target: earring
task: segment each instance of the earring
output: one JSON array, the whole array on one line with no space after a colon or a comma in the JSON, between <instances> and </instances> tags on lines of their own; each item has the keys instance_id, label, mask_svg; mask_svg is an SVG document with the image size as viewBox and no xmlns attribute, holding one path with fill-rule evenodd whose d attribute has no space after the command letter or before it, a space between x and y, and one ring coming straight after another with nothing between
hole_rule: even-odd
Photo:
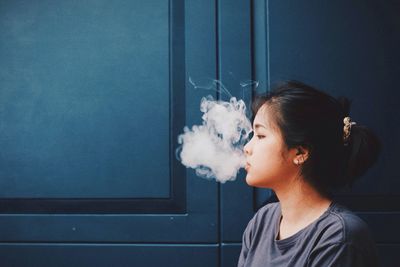
<instances>
[{"instance_id":1,"label":"earring","mask_svg":"<svg viewBox=\"0 0 400 267\"><path fill-rule=\"evenodd\" d=\"M297 165L299 165L299 160L297 158L295 161L296 166Z\"/></svg>"}]
</instances>

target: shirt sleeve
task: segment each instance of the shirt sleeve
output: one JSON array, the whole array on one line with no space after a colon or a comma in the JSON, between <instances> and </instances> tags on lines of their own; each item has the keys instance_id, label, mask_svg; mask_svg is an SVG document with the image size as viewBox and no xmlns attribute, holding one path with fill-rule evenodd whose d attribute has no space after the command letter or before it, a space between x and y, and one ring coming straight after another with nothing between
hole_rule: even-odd
<instances>
[{"instance_id":1,"label":"shirt sleeve","mask_svg":"<svg viewBox=\"0 0 400 267\"><path fill-rule=\"evenodd\" d=\"M347 266L356 267L377 267L378 265L377 258L375 252L366 253L362 250L354 245L350 243L337 243L329 245L317 249L312 252L309 257L307 266L312 267L322 266L333 267L343 267Z\"/></svg>"},{"instance_id":2,"label":"shirt sleeve","mask_svg":"<svg viewBox=\"0 0 400 267\"><path fill-rule=\"evenodd\" d=\"M238 267L243 267L245 263L248 256L249 249L251 244L253 227L254 223L254 217L252 218L248 224L243 234L242 239L242 246L238 262Z\"/></svg>"}]
</instances>

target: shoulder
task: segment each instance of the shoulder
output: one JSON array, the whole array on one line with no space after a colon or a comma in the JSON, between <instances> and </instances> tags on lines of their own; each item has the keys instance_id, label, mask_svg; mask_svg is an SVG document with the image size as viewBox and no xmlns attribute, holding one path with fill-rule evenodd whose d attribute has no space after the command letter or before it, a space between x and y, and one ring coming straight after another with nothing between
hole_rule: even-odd
<instances>
[{"instance_id":1,"label":"shoulder","mask_svg":"<svg viewBox=\"0 0 400 267\"><path fill-rule=\"evenodd\" d=\"M309 243L313 244L308 259L310 266L363 266L377 266L377 257L375 244L370 234L367 224L355 214L347 209L337 204L333 204L325 214L318 221L313 230L313 234Z\"/></svg>"},{"instance_id":2,"label":"shoulder","mask_svg":"<svg viewBox=\"0 0 400 267\"><path fill-rule=\"evenodd\" d=\"M275 202L277 203L271 203L267 204L262 207L257 211L249 222L247 228L247 230L259 230L266 225L271 225L280 215L280 206L279 202Z\"/></svg>"},{"instance_id":3,"label":"shoulder","mask_svg":"<svg viewBox=\"0 0 400 267\"><path fill-rule=\"evenodd\" d=\"M321 242L327 244L345 244L353 246L361 249L368 244L372 244L373 242L369 229L366 223L359 217L354 213L344 207L336 203L331 206L327 212L326 216L319 222L320 234Z\"/></svg>"},{"instance_id":4,"label":"shoulder","mask_svg":"<svg viewBox=\"0 0 400 267\"><path fill-rule=\"evenodd\" d=\"M279 202L275 202L273 203L269 203L261 207L255 214L255 216L262 216L268 213L272 214L273 213L280 212L280 204Z\"/></svg>"},{"instance_id":5,"label":"shoulder","mask_svg":"<svg viewBox=\"0 0 400 267\"><path fill-rule=\"evenodd\" d=\"M281 213L280 208L280 203L278 202L273 202L275 203L270 203L265 205L258 210L253 217L254 220L257 221L263 221L279 217Z\"/></svg>"},{"instance_id":6,"label":"shoulder","mask_svg":"<svg viewBox=\"0 0 400 267\"><path fill-rule=\"evenodd\" d=\"M351 243L362 241L367 237L371 236L370 235L369 229L366 223L359 217L356 214L342 206L335 203L329 211L333 220L336 224L338 228L341 228L342 234L342 242Z\"/></svg>"}]
</instances>

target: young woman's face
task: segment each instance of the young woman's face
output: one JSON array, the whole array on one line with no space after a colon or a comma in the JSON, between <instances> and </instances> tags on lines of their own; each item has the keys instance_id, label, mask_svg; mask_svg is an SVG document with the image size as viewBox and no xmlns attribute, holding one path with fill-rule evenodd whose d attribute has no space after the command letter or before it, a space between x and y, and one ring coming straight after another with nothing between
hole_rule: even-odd
<instances>
[{"instance_id":1,"label":"young woman's face","mask_svg":"<svg viewBox=\"0 0 400 267\"><path fill-rule=\"evenodd\" d=\"M285 178L292 175L295 170L292 157L290 157L285 145L281 133L276 128L271 120L270 112L273 111L265 106L260 108L255 117L253 124L253 128L254 134L251 140L245 145L244 150L247 162L246 167L247 175L245 180L249 186L275 188L279 183L285 182Z\"/></svg>"}]
</instances>

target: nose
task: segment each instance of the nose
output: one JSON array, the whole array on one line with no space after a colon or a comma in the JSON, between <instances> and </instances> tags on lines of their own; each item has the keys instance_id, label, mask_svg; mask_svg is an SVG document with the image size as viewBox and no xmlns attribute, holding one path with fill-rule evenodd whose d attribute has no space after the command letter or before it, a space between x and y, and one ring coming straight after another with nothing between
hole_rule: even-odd
<instances>
[{"instance_id":1,"label":"nose","mask_svg":"<svg viewBox=\"0 0 400 267\"><path fill-rule=\"evenodd\" d=\"M250 147L251 139L244 147L244 152L246 156L249 156L251 153L251 145Z\"/></svg>"}]
</instances>

